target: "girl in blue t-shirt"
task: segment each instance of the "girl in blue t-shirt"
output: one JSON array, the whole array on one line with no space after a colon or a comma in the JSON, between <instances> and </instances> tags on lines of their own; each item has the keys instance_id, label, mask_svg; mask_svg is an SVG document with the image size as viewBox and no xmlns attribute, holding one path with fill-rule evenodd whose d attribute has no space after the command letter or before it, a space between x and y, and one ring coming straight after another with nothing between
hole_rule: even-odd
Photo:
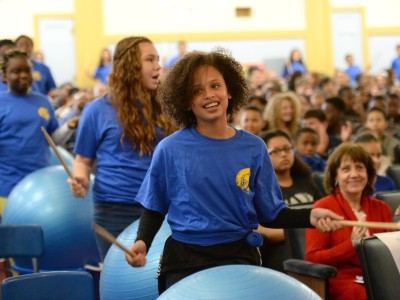
<instances>
[{"instance_id":1,"label":"girl in blue t-shirt","mask_svg":"<svg viewBox=\"0 0 400 300\"><path fill-rule=\"evenodd\" d=\"M107 85L108 81L108 77L111 71L112 65L112 56L110 50L106 48L103 48L101 52L100 60L95 70L94 74L93 74L89 72L91 71L87 70L86 71L87 76L94 79L99 81L102 85Z\"/></svg>"},{"instance_id":2,"label":"girl in blue t-shirt","mask_svg":"<svg viewBox=\"0 0 400 300\"><path fill-rule=\"evenodd\" d=\"M54 110L48 98L42 94L31 92L31 88L33 80L32 64L26 53L18 51L12 51L4 54L1 66L4 81L7 83L8 90L0 93L0 213L0 217L6 202L6 199L14 187L23 177L36 170L50 165L50 153L49 146L42 132L41 127L44 127L58 145L63 143L63 137L69 138L68 128L68 124L58 129L58 123L54 113Z\"/></svg>"},{"instance_id":3,"label":"girl in blue t-shirt","mask_svg":"<svg viewBox=\"0 0 400 300\"><path fill-rule=\"evenodd\" d=\"M241 65L221 49L208 53L194 51L187 54L172 67L160 89L159 97L165 116L172 120L181 129L160 142L155 151L151 166L135 199L145 207L140 221L137 239L130 249L137 254L134 258L126 257L128 263L136 267L145 265L147 252L151 245L153 239L167 214L172 234L166 241L160 266L159 291L161 292L179 280L197 271L214 266L230 264L245 264L260 265L259 245L262 239L260 235L253 232L259 223L272 227L308 227L315 226L324 231L334 230L339 227L330 219L340 219L341 217L327 210L290 210L283 200L265 144L259 137L242 130L236 130L228 125L229 118L243 106L248 98L248 90Z\"/></svg>"},{"instance_id":4,"label":"girl in blue t-shirt","mask_svg":"<svg viewBox=\"0 0 400 300\"><path fill-rule=\"evenodd\" d=\"M283 78L289 79L295 72L300 72L298 73L303 74L307 73L307 69L304 62L303 61L300 51L297 49L293 49L290 53L289 60L284 66L281 74Z\"/></svg>"},{"instance_id":5,"label":"girl in blue t-shirt","mask_svg":"<svg viewBox=\"0 0 400 300\"><path fill-rule=\"evenodd\" d=\"M156 145L164 136L168 129L161 115L160 105L155 99L155 92L158 86L161 69L158 52L151 41L144 37L128 37L117 43L113 59L113 69L109 76L109 93L86 105L82 113L78 126L74 150L76 156L73 168L73 179L68 179L72 192L76 196L84 196L88 191L90 184L90 173L95 169L95 176L93 188L94 214L94 222L98 224L117 236L129 225L141 216L141 205L134 200L151 161L153 151ZM96 239L101 258L103 261L111 244L96 235Z\"/></svg>"}]
</instances>

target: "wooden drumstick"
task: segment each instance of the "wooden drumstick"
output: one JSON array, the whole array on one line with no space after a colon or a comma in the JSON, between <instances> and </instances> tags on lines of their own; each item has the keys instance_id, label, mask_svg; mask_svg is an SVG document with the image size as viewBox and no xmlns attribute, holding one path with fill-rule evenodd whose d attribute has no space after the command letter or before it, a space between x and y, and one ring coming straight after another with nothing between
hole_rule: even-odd
<instances>
[{"instance_id":1,"label":"wooden drumstick","mask_svg":"<svg viewBox=\"0 0 400 300\"><path fill-rule=\"evenodd\" d=\"M70 170L68 166L65 162L63 158L57 148L57 147L54 142L50 136L47 132L45 128L42 125L41 129L47 141L57 156L64 168L70 178L73 178L72 172Z\"/></svg>"},{"instance_id":2,"label":"wooden drumstick","mask_svg":"<svg viewBox=\"0 0 400 300\"><path fill-rule=\"evenodd\" d=\"M335 220L335 222L344 226L359 227L375 228L382 229L387 229L400 230L400 223L380 222L374 222L360 221L340 220Z\"/></svg>"},{"instance_id":3,"label":"wooden drumstick","mask_svg":"<svg viewBox=\"0 0 400 300\"><path fill-rule=\"evenodd\" d=\"M114 244L117 246L127 254L133 258L135 258L136 254L122 244L110 233L105 229L99 225L95 223L93 223L93 230L102 237L109 242Z\"/></svg>"}]
</instances>

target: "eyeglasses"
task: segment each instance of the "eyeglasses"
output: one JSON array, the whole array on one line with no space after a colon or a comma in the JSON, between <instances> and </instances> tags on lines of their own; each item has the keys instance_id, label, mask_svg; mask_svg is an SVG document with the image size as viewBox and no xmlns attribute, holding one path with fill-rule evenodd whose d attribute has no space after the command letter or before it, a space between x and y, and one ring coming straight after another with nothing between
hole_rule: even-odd
<instances>
[{"instance_id":1,"label":"eyeglasses","mask_svg":"<svg viewBox=\"0 0 400 300\"><path fill-rule=\"evenodd\" d=\"M293 149L293 147L291 146L289 147L285 147L281 149L275 149L271 151L269 151L269 155L272 156L276 156L281 153L284 152L282 153L289 154Z\"/></svg>"}]
</instances>

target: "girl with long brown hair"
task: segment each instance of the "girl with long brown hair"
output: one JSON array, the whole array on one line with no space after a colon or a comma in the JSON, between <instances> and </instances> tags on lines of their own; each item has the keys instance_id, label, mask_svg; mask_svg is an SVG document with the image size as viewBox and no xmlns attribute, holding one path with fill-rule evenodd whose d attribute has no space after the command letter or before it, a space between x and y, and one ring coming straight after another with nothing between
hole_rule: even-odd
<instances>
[{"instance_id":1,"label":"girl with long brown hair","mask_svg":"<svg viewBox=\"0 0 400 300\"><path fill-rule=\"evenodd\" d=\"M90 173L96 160L96 170L93 188L94 214L94 222L98 224L117 236L129 225L140 217L142 207L134 199L150 164L153 150L157 144L168 133L168 127L162 118L160 106L156 100L155 95L158 86L161 69L158 52L151 41L144 37L129 37L120 41L117 45L114 53L112 70L109 76L109 94L95 100L85 107L78 127L76 142L74 150L76 157L73 169L73 179L67 179L73 194L78 197L84 197L90 187ZM100 237L96 237L101 259L104 259L110 245Z\"/></svg>"}]
</instances>

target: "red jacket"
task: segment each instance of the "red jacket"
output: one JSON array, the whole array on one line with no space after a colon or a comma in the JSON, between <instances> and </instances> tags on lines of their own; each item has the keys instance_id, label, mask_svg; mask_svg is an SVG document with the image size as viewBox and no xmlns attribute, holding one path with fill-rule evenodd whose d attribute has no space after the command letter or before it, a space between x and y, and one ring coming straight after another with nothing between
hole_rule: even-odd
<instances>
[{"instance_id":1,"label":"red jacket","mask_svg":"<svg viewBox=\"0 0 400 300\"><path fill-rule=\"evenodd\" d=\"M306 229L306 260L312 262L330 265L337 268L337 276L330 279L329 290L331 300L338 299L358 299L363 300L367 299L366 292L363 284L354 283L356 276L362 276L362 273L357 253L352 244L351 237L352 227L346 227L335 232L323 233L316 229ZM393 222L392 213L391 209L383 200L374 199L364 194L361 201L362 209L366 215L366 221L387 222ZM337 190L335 195L330 195L314 203L314 207L327 208L338 214L343 216L345 220L352 220L357 221L356 217L348 203ZM392 231L381 229L369 229L370 234Z\"/></svg>"}]
</instances>

